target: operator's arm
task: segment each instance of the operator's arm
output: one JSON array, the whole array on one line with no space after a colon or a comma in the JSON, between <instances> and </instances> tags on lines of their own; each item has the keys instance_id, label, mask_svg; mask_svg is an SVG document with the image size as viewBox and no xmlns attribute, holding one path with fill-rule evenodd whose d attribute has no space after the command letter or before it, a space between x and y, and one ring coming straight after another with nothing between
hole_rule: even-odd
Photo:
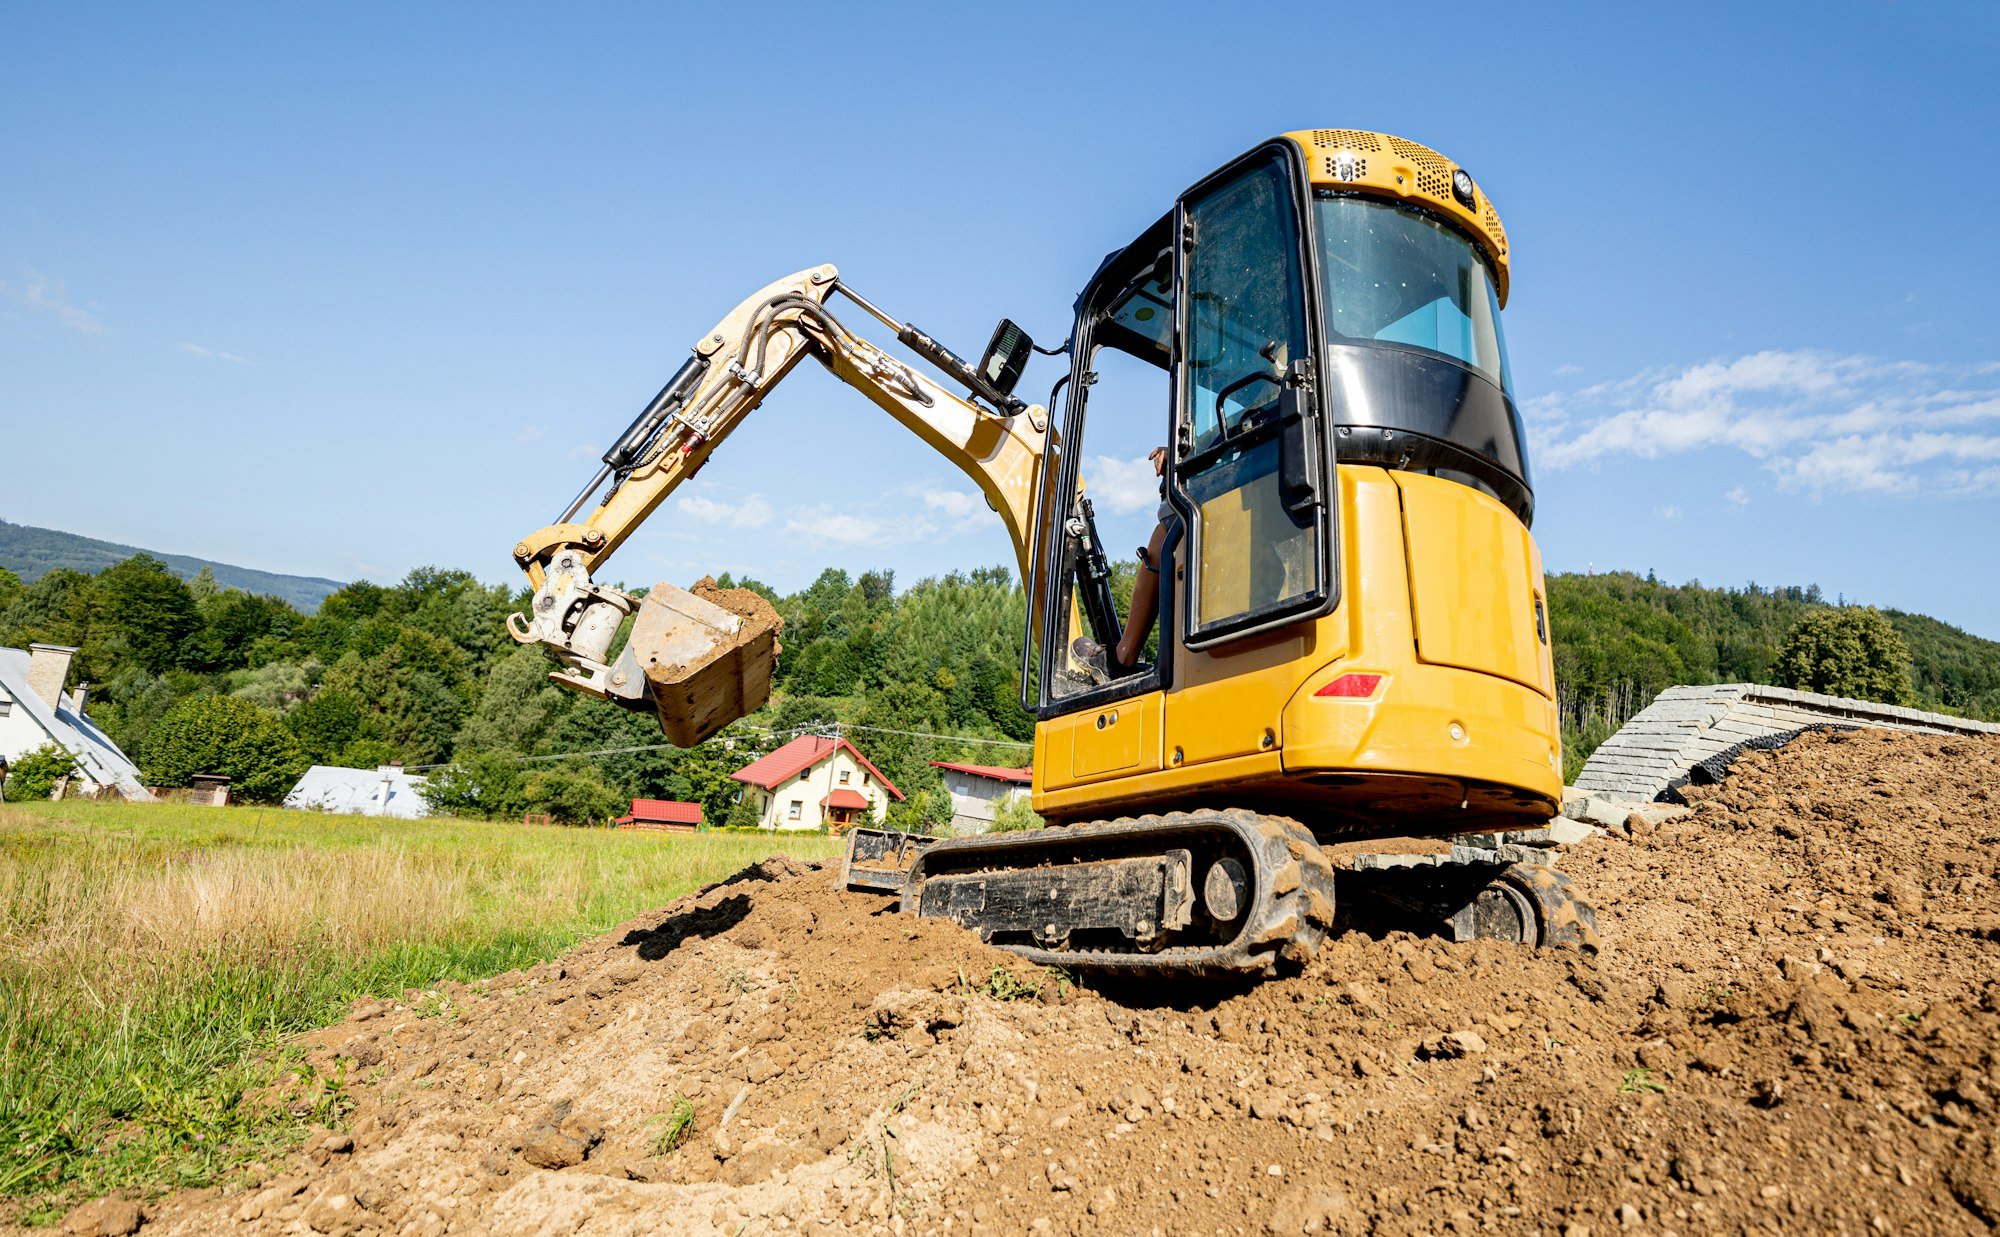
<instances>
[{"instance_id":1,"label":"operator's arm","mask_svg":"<svg viewBox=\"0 0 2000 1237\"><path fill-rule=\"evenodd\" d=\"M509 623L517 640L548 645L572 670L557 680L596 694L609 694L607 652L621 620L636 604L630 596L591 581L591 575L805 356L809 354L952 461L978 485L1007 528L1024 581L1028 578L1034 538L1034 511L1048 422L1045 410L1006 400L991 410L947 389L846 329L824 305L839 285L835 267L823 264L772 283L737 306L695 347L693 356L604 457L604 468L558 521L523 538L513 555L536 589L530 613ZM965 382L970 369L913 329L903 326L898 336ZM612 487L587 515L577 518L608 479ZM877 317L881 312L840 288Z\"/></svg>"}]
</instances>

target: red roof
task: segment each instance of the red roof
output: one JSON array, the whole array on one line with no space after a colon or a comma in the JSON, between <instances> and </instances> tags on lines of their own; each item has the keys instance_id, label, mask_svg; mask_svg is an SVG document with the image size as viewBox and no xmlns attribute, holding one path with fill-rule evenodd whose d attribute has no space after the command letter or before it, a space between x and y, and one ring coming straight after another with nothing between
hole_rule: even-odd
<instances>
[{"instance_id":1,"label":"red roof","mask_svg":"<svg viewBox=\"0 0 2000 1237\"><path fill-rule=\"evenodd\" d=\"M1001 767L942 761L928 762L935 767L1000 781L1027 784L1032 782L1032 766L1017 768Z\"/></svg>"},{"instance_id":2,"label":"red roof","mask_svg":"<svg viewBox=\"0 0 2000 1237\"><path fill-rule=\"evenodd\" d=\"M898 800L906 798L881 772L844 738L803 735L731 774L732 779L767 789L772 789L829 758L842 747Z\"/></svg>"},{"instance_id":3,"label":"red roof","mask_svg":"<svg viewBox=\"0 0 2000 1237\"><path fill-rule=\"evenodd\" d=\"M858 792L850 788L842 788L834 789L827 799L827 807L839 809L859 809L866 810L872 807L868 800Z\"/></svg>"},{"instance_id":4,"label":"red roof","mask_svg":"<svg viewBox=\"0 0 2000 1237\"><path fill-rule=\"evenodd\" d=\"M704 813L700 804L678 801L634 798L632 802L630 815L619 818L618 823L652 822L700 825Z\"/></svg>"}]
</instances>

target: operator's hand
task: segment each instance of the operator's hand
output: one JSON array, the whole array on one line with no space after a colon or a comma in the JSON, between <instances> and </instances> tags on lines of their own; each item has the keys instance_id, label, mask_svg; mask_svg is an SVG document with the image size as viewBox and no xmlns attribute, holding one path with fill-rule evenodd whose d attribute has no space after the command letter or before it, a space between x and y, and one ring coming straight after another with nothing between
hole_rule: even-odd
<instances>
[{"instance_id":1,"label":"operator's hand","mask_svg":"<svg viewBox=\"0 0 2000 1237\"><path fill-rule=\"evenodd\" d=\"M1156 476L1163 476L1165 464L1167 459L1167 451L1165 446L1153 448L1149 454L1149 458L1153 466Z\"/></svg>"}]
</instances>

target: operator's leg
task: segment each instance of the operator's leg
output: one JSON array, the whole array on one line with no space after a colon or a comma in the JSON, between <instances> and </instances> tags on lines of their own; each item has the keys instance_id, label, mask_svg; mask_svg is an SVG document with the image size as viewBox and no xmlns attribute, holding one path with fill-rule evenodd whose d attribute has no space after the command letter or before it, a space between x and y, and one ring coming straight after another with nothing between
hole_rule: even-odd
<instances>
[{"instance_id":1,"label":"operator's leg","mask_svg":"<svg viewBox=\"0 0 2000 1237\"><path fill-rule=\"evenodd\" d=\"M1160 586L1160 558L1168 530L1168 523L1163 519L1156 527L1139 567L1127 616L1114 652L1117 666L1129 668L1135 665L1157 615Z\"/></svg>"}]
</instances>

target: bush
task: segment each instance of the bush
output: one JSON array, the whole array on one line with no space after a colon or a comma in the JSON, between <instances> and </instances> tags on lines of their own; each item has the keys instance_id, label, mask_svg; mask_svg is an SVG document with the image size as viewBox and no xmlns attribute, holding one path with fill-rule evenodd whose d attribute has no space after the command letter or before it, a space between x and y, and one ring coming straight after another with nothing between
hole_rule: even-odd
<instances>
[{"instance_id":1,"label":"bush","mask_svg":"<svg viewBox=\"0 0 2000 1237\"><path fill-rule=\"evenodd\" d=\"M433 815L519 820L528 805L522 791L528 766L500 752L460 752L453 762L428 774L421 794Z\"/></svg>"},{"instance_id":2,"label":"bush","mask_svg":"<svg viewBox=\"0 0 2000 1237\"><path fill-rule=\"evenodd\" d=\"M280 801L310 762L299 749L292 734L274 714L238 697L210 695L181 700L168 709L147 738L145 770L148 778L156 785L184 786L197 774L220 774L231 778L231 797L254 802Z\"/></svg>"},{"instance_id":3,"label":"bush","mask_svg":"<svg viewBox=\"0 0 2000 1237\"><path fill-rule=\"evenodd\" d=\"M65 749L52 742L23 755L11 765L4 789L6 799L17 801L48 798L59 780L74 773L77 767L76 759Z\"/></svg>"},{"instance_id":4,"label":"bush","mask_svg":"<svg viewBox=\"0 0 2000 1237\"><path fill-rule=\"evenodd\" d=\"M1044 827L1045 821L1033 811L1029 796L1017 795L1004 800L997 811L995 819L989 831L997 833L1030 830Z\"/></svg>"},{"instance_id":5,"label":"bush","mask_svg":"<svg viewBox=\"0 0 2000 1237\"><path fill-rule=\"evenodd\" d=\"M747 790L731 805L721 822L721 828L755 830L760 827L759 811L751 804L751 795Z\"/></svg>"},{"instance_id":6,"label":"bush","mask_svg":"<svg viewBox=\"0 0 2000 1237\"><path fill-rule=\"evenodd\" d=\"M890 804L883 822L888 828L937 836L949 836L954 815L950 795L941 788L917 790L903 801Z\"/></svg>"},{"instance_id":7,"label":"bush","mask_svg":"<svg viewBox=\"0 0 2000 1237\"><path fill-rule=\"evenodd\" d=\"M601 824L622 813L629 802L605 783L595 769L585 766L542 767L529 773L523 782L522 796L532 810L548 813L554 823L570 825Z\"/></svg>"},{"instance_id":8,"label":"bush","mask_svg":"<svg viewBox=\"0 0 2000 1237\"><path fill-rule=\"evenodd\" d=\"M1777 680L1781 686L1839 696L1903 705L1914 702L1909 649L1888 619L1874 608L1848 607L1812 613L1793 626L1774 662Z\"/></svg>"}]
</instances>

